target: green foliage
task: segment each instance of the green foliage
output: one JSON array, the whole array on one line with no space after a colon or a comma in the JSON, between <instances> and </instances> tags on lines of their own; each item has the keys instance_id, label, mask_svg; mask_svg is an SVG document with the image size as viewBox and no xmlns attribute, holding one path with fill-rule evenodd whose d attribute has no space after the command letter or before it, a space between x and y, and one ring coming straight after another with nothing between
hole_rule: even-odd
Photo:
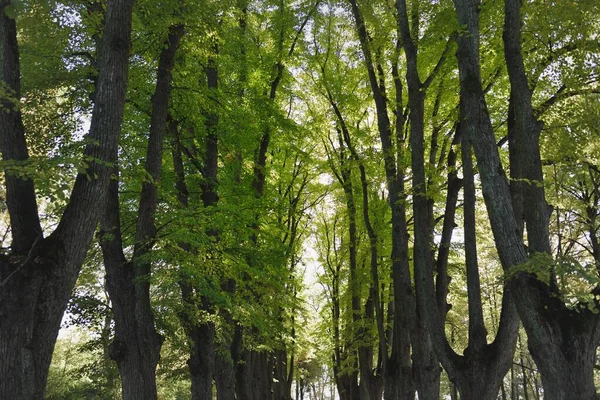
<instances>
[{"instance_id":1,"label":"green foliage","mask_svg":"<svg viewBox=\"0 0 600 400\"><path fill-rule=\"evenodd\" d=\"M59 400L102 399L111 400L120 398L118 392L118 388L115 382L117 378L116 366L109 360L105 359L95 346L90 346L90 340L83 329L71 328L68 333L57 341L48 379L46 399ZM110 370L105 369L107 364L111 365Z\"/></svg>"},{"instance_id":2,"label":"green foliage","mask_svg":"<svg viewBox=\"0 0 600 400\"><path fill-rule=\"evenodd\" d=\"M126 256L132 253L141 186L149 180L144 165L158 58L171 24L184 23L186 31L174 67L169 117L178 127L167 132L155 223L158 234L152 251L147 256L152 265L151 293L158 331L166 337L159 369L159 392L163 398L188 399L187 361L190 345L181 321L184 314L197 323L215 323L219 350L226 351L230 334L229 317L245 330L244 346L251 349L296 351L296 379L310 385L334 374L332 356L339 350L340 374L356 373L358 346L375 346L378 334L374 320L364 316L371 283L369 239L364 219L360 167L366 171L370 221L377 238L379 289L387 329L391 324L386 311L392 298L391 219L382 147L366 70L347 2L314 1L252 2L244 13L238 1L172 1L144 0L136 1L126 106L119 151L120 216ZM562 299L570 308L597 310L598 299L589 293L598 283L598 261L590 239L600 231L600 145L597 67L600 61L597 39L600 10L598 1L524 1L523 49L537 116L544 122L541 144L545 178L541 183L553 208L551 228L553 254L535 254L511 273L531 273L547 284L552 270L556 273ZM24 162L0 161L4 172L34 181L47 227L54 224L66 205L75 174L97 160L81 159L97 75L96 46L101 42L102 10L89 10L89 2L77 0L20 1L5 11L18 22L22 70L21 100L0 84L0 97L22 112L31 159ZM425 143L428 198L432 204L432 233L436 243L441 233L449 173L462 170L462 165L447 166L458 120L458 74L453 37L461 33L450 0L408 3L411 8L419 6L420 27L414 30L419 46L419 73L421 81L438 71L425 93ZM106 346L112 335L111 309L103 289L103 273L98 248L93 248L69 306L69 323L86 329L58 342L49 382L48 399L118 398L116 367L107 359ZM412 207L405 58L398 44L393 2L359 1L388 102L398 169L406 172L404 206ZM509 91L502 42L503 2L489 1L480 4L482 75L490 114L498 141L506 137ZM485 319L491 341L498 325L503 279L478 182L477 233ZM450 311L445 325L453 347L458 350L467 346L468 309L461 228L456 228L450 252ZM205 208L202 201L208 121L217 115L219 203ZM350 285L348 215L343 187L336 179L343 167L349 169L356 209L358 234L356 282ZM263 194L255 190L257 152L262 138L269 137ZM180 204L173 158L181 145L184 171L189 205ZM194 301L208 300L210 311L182 303L179 284L183 281L195 289ZM337 138L342 124L337 110L345 120L357 158ZM218 89L208 88L205 70L213 62L218 72ZM360 297L360 318L354 319L351 302L353 293ZM391 71L395 65L399 70L397 94ZM223 288L228 281L236 282L235 293ZM508 165L507 146L501 146L503 162ZM456 224L462 224L461 196ZM308 285L303 275L318 275ZM309 248L317 253L313 261L307 254ZM435 68L444 51L447 58ZM303 33L297 33L308 16Z\"/></svg>"}]
</instances>

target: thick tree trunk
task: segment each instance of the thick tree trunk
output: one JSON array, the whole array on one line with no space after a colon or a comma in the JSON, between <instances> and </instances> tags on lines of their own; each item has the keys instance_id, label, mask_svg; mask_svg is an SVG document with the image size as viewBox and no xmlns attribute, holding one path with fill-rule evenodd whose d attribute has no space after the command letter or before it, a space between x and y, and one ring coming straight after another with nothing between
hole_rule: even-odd
<instances>
[{"instance_id":1,"label":"thick tree trunk","mask_svg":"<svg viewBox=\"0 0 600 400\"><path fill-rule=\"evenodd\" d=\"M217 395L217 400L235 400L235 364L227 355L221 354L217 349L215 357L215 372L214 376Z\"/></svg>"},{"instance_id":2,"label":"thick tree trunk","mask_svg":"<svg viewBox=\"0 0 600 400\"><path fill-rule=\"evenodd\" d=\"M529 297L528 302L518 303L529 307L521 307L520 313L529 338L528 342L531 354L541 372L546 399L591 399L596 395L593 379L593 370L592 366L596 347L600 338L596 332L599 321L598 317L587 310L577 313L567 309L561 302L553 301L558 289L553 269L549 267L549 286L541 285L531 279L520 279L520 283L529 286L520 288L519 294ZM531 254L540 253L550 254L549 229L549 208L545 199L539 141L542 125L534 116L532 105L532 93L528 85L521 47L521 30L520 1L509 0L505 1L504 49L511 85L511 100L513 111L513 138L519 145L516 156L512 161L521 168L525 183L522 184L524 217L527 229L528 249ZM544 304L546 310L556 307L552 314L538 311ZM529 289L537 287L538 293L533 294ZM540 326L540 318L544 323L546 330ZM546 302L542 296L547 297Z\"/></svg>"},{"instance_id":3,"label":"thick tree trunk","mask_svg":"<svg viewBox=\"0 0 600 400\"><path fill-rule=\"evenodd\" d=\"M157 399L155 372L159 360L163 338L155 329L153 312L150 301L150 283L151 265L147 257L152 248L156 233L154 218L158 201L158 191L156 185L161 175L164 138L166 131L172 69L174 65L175 54L184 31L181 24L170 28L168 37L159 59L156 88L152 100L152 111L149 137L145 163L145 170L152 179L143 183L138 210L133 258L128 262L124 255L120 226L118 184L117 178L111 181L104 215L101 221L101 243L106 271L107 290L110 296L115 317L115 338L110 347L111 357L117 362L121 376L123 399L128 400L140 399L148 400Z\"/></svg>"},{"instance_id":4,"label":"thick tree trunk","mask_svg":"<svg viewBox=\"0 0 600 400\"><path fill-rule=\"evenodd\" d=\"M422 325L418 330L420 336L410 339L413 346L413 373L415 377L416 387L420 400L439 400L440 388L441 368L433 349L427 329ZM424 324L423 320L420 324Z\"/></svg>"},{"instance_id":5,"label":"thick tree trunk","mask_svg":"<svg viewBox=\"0 0 600 400\"><path fill-rule=\"evenodd\" d=\"M370 342L370 334L368 330L361 326L358 330L357 342L362 343L367 343L367 345L360 346L358 350L359 358L360 382L359 388L361 400L377 400L381 399L382 380L380 376L373 374L373 346L368 344ZM362 318L368 325L372 325L373 319L373 299L371 295L365 304L365 314Z\"/></svg>"},{"instance_id":6,"label":"thick tree trunk","mask_svg":"<svg viewBox=\"0 0 600 400\"><path fill-rule=\"evenodd\" d=\"M193 327L189 335L192 342L192 348L188 364L190 370L192 398L194 400L212 399L213 375L215 364L214 344L215 328L211 322Z\"/></svg>"},{"instance_id":7,"label":"thick tree trunk","mask_svg":"<svg viewBox=\"0 0 600 400\"><path fill-rule=\"evenodd\" d=\"M385 400L411 400L415 398L415 380L412 368L409 331L411 324L415 324L415 314L416 306L411 286L408 256L408 237L404 199L400 194L404 192L404 177L402 173L398 178L388 184L391 189L389 201L392 212L392 277L394 289L394 309L392 347L392 352L387 364Z\"/></svg>"},{"instance_id":8,"label":"thick tree trunk","mask_svg":"<svg viewBox=\"0 0 600 400\"><path fill-rule=\"evenodd\" d=\"M101 243L106 271L106 287L111 299L115 323L115 337L109 348L109 353L112 359L116 361L121 375L122 393L124 399L156 399L156 392L155 369L159 359L162 337L155 332L152 319L148 322L146 311L138 308L135 284L135 273L133 264L125 259L123 254L120 230L116 227L120 226L118 195L118 180L112 180L109 187L105 214L101 222L101 235L110 235L111 240L101 239Z\"/></svg>"},{"instance_id":9,"label":"thick tree trunk","mask_svg":"<svg viewBox=\"0 0 600 400\"><path fill-rule=\"evenodd\" d=\"M162 337L153 331L149 331L138 328L139 324L135 319L136 313L134 301L126 300L120 304L120 311L115 313L115 325L120 324L120 328L109 348L110 357L117 362L121 378L123 399L157 399L156 389L155 369L159 359ZM124 266L120 269L129 271L112 275L110 279L112 289L123 290L117 286L128 283L123 279L116 276L131 275L131 266ZM116 280L121 281L116 284Z\"/></svg>"},{"instance_id":10,"label":"thick tree trunk","mask_svg":"<svg viewBox=\"0 0 600 400\"><path fill-rule=\"evenodd\" d=\"M235 400L236 380L236 368L240 358L241 346L241 332L242 328L234 323L233 318L228 310L222 310L224 322L224 335L223 333L224 343L220 343L220 349L216 349L215 354L215 371L214 376L217 393L217 400ZM231 278L226 284L222 285L225 290L232 295L235 291L235 281Z\"/></svg>"},{"instance_id":11,"label":"thick tree trunk","mask_svg":"<svg viewBox=\"0 0 600 400\"><path fill-rule=\"evenodd\" d=\"M341 400L361 400L358 383L358 373L357 372L343 375L336 374L336 386Z\"/></svg>"},{"instance_id":12,"label":"thick tree trunk","mask_svg":"<svg viewBox=\"0 0 600 400\"><path fill-rule=\"evenodd\" d=\"M418 312L418 334L411 338L417 385L420 398L438 399L439 395L439 370L436 357L431 354L433 348L447 370L452 381L457 382L462 397L470 399L490 399L495 397L505 372L509 368L516 341L518 322L508 294L505 299L504 322L498 334L497 341L491 345L486 345L486 332L482 313L475 241L475 192L473 182L470 149L468 142L463 142L463 163L465 179L465 237L468 293L469 297L469 344L464 357L458 356L448 344L444 328L446 309L446 291L444 283L438 286L437 297L433 282L432 231L432 210L427 195L427 184L425 170L424 145L424 92L431 77L424 83L420 81L417 64L417 48L410 31L405 0L398 0L396 4L398 15L398 23L404 46L407 62L407 79L409 91L410 117L410 140L412 153L414 229L415 233L414 257ZM455 207L450 200L447 204L445 221L453 221ZM445 59L443 53L437 66ZM448 198L453 196L449 187ZM449 244L450 237L444 238Z\"/></svg>"},{"instance_id":13,"label":"thick tree trunk","mask_svg":"<svg viewBox=\"0 0 600 400\"><path fill-rule=\"evenodd\" d=\"M598 398L593 377L596 354L595 347L587 346L578 347L583 343L577 343L577 340L574 342L569 341L568 346L578 349L570 354L571 358L566 359L535 361L542 375L542 382L544 390L544 398L548 400L594 400Z\"/></svg>"},{"instance_id":14,"label":"thick tree trunk","mask_svg":"<svg viewBox=\"0 0 600 400\"><path fill-rule=\"evenodd\" d=\"M37 268L52 267L51 265L23 263L20 271L8 258L3 257L0 266L2 270L1 279L3 286L0 291L0 317L2 321L0 332L0 398L42 399L49 366L62 312L58 316L50 314L50 308L45 316L38 314L35 306L41 290L43 274L35 274ZM39 332L32 332L39 317L44 317L49 327L54 330L54 338L48 337L40 337Z\"/></svg>"},{"instance_id":15,"label":"thick tree trunk","mask_svg":"<svg viewBox=\"0 0 600 400\"><path fill-rule=\"evenodd\" d=\"M92 115L89 137L91 144L85 147L84 156L101 162L91 162L86 172L77 176L71 199L56 230L47 239L42 238L32 180L21 178L8 168L5 169L7 204L9 211L13 241L10 254L0 257L0 393L0 399L43 399L48 371L61 320L97 223L109 178L109 172L104 162L113 164L116 160L117 143L124 106L131 27L132 0L115 0L108 3L104 36L107 40L100 62L96 103ZM1 98L0 133L0 148L5 161L27 162L28 154L21 112L14 104L20 100L20 74L16 24L4 10L13 2L4 0L0 4L0 80L5 83L13 99Z\"/></svg>"},{"instance_id":16,"label":"thick tree trunk","mask_svg":"<svg viewBox=\"0 0 600 400\"><path fill-rule=\"evenodd\" d=\"M598 329L598 317L585 309L576 312L568 309L556 294L551 275L549 285L530 274L522 273L512 278L510 282L521 319L528 335L530 351L541 372L545 398L549 400L587 400L596 398L591 361L599 340ZM454 0L460 25L466 26L468 34L461 35L458 40L458 57L461 85L461 98L465 101L466 119L481 175L483 191L498 251L503 267L508 270L526 261L527 255L514 215L509 187L499 156L490 119L481 85L479 62L479 22L476 2L468 0ZM525 177L535 181L541 181L538 144L535 131L538 127L531 121L530 94L524 74L518 39L513 36L519 32L518 2L506 1L505 49L512 90L519 91L521 98L513 97L514 105L516 133L522 135L525 157L523 168L532 168ZM529 184L525 189L525 214L530 250L547 253L548 244L547 229L547 210L542 189Z\"/></svg>"},{"instance_id":17,"label":"thick tree trunk","mask_svg":"<svg viewBox=\"0 0 600 400\"><path fill-rule=\"evenodd\" d=\"M291 392L291 372L293 372L293 365L288 367L288 358L287 351L283 350L277 350L274 355L273 365L274 363L273 386L273 400L291 400L292 397ZM291 359L292 363L293 359Z\"/></svg>"},{"instance_id":18,"label":"thick tree trunk","mask_svg":"<svg viewBox=\"0 0 600 400\"><path fill-rule=\"evenodd\" d=\"M497 400L499 390L503 377L498 378L497 376L489 377L485 374L485 364L479 364L473 363L473 368L461 378L464 382L463 386L458 385L458 392L459 390L461 400Z\"/></svg>"},{"instance_id":19,"label":"thick tree trunk","mask_svg":"<svg viewBox=\"0 0 600 400\"><path fill-rule=\"evenodd\" d=\"M384 86L378 80L365 23L356 1L350 0L356 29L367 69L371 89L377 112L377 124L384 154L384 162L389 198L389 202L392 213L392 274L394 289L394 319L392 349L392 354L387 363L389 371L383 371L387 378L385 399L396 399L390 396L401 395L400 399L407 400L414 398L414 390L415 386L411 363L409 329L414 328L416 323L416 308L409 269L408 236L406 218L403 168L399 165L404 162L403 155L404 148L399 139L394 147L391 125L387 109L388 105ZM396 87L396 107L398 122L401 122L402 108L402 93L396 68L394 78ZM396 127L398 133L402 131L402 124L398 123Z\"/></svg>"},{"instance_id":20,"label":"thick tree trunk","mask_svg":"<svg viewBox=\"0 0 600 400\"><path fill-rule=\"evenodd\" d=\"M594 371L596 349L598 345L598 317L590 311L585 309L576 311L567 309L559 299L552 299L548 293L545 293L547 308L539 313L532 306L532 302L524 296L535 296L540 292L548 291L548 286L530 277L522 277L531 281L519 284L518 298L527 300L527 308L519 308L519 312L523 317L524 325L528 334L529 351L540 372L544 391L544 398L548 400L581 400L596 399L596 390L593 377Z\"/></svg>"},{"instance_id":21,"label":"thick tree trunk","mask_svg":"<svg viewBox=\"0 0 600 400\"><path fill-rule=\"evenodd\" d=\"M237 391L239 400L270 400L272 397L272 359L267 352L250 350L245 350L242 354L242 359L238 371L238 389Z\"/></svg>"},{"instance_id":22,"label":"thick tree trunk","mask_svg":"<svg viewBox=\"0 0 600 400\"><path fill-rule=\"evenodd\" d=\"M465 254L469 307L469 339L463 362L452 365L451 372L461 394L461 398L491 400L496 399L499 388L507 371L511 366L516 346L519 323L515 307L512 301L510 291L505 288L501 311L500 324L495 342L490 345L487 344L487 335L482 308L477 255L475 210L476 196L470 139L467 134L462 134L462 158L464 182L464 228ZM461 109L461 116L465 111ZM465 128L462 123L461 129Z\"/></svg>"}]
</instances>

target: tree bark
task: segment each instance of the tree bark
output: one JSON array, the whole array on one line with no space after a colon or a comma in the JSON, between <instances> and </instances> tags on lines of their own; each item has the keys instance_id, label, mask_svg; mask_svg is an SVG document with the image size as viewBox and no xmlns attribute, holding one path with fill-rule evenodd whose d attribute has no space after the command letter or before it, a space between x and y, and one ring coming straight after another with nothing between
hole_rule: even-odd
<instances>
[{"instance_id":1,"label":"tree bark","mask_svg":"<svg viewBox=\"0 0 600 400\"><path fill-rule=\"evenodd\" d=\"M384 372L386 379L386 399L395 400L399 398L409 400L413 398L415 385L411 362L409 329L416 324L416 308L409 269L408 238L406 219L404 184L404 169L400 165L404 162L403 143L398 139L395 147L387 106L385 86L379 84L364 20L355 0L350 1L356 29L368 74L372 95L375 103L377 115L377 124L384 155L384 162L390 206L392 214L392 275L394 287L394 323L392 345L392 353L388 362L388 371ZM399 76L393 76L396 89L396 106L398 121L401 121L402 109L402 94ZM397 132L401 132L401 124L396 125Z\"/></svg>"},{"instance_id":2,"label":"tree bark","mask_svg":"<svg viewBox=\"0 0 600 400\"><path fill-rule=\"evenodd\" d=\"M439 387L429 380L437 376L420 365L427 361L427 349L433 347L438 357L448 372L450 379L456 383L463 399L492 399L496 397L502 378L510 366L515 347L518 321L508 293L505 297L503 323L496 340L492 345L486 345L486 334L481 305L479 278L476 256L475 235L475 194L469 142L463 142L463 164L465 179L465 238L468 294L469 298L469 345L462 357L457 355L448 343L444 327L447 308L445 299L446 289L444 284L438 285L438 293L435 292L433 279L432 234L431 230L432 210L427 195L427 184L425 172L424 143L424 95L433 75L421 84L417 64L417 47L411 36L405 0L397 0L399 30L402 36L407 62L407 80L409 89L410 119L410 140L412 152L413 189L414 193L413 207L415 240L415 254L414 259L419 323L426 323L427 327L420 332L430 332L432 344L424 343L428 335L422 335L412 344L417 374L428 373L423 377L416 377L421 386L420 395L437 399ZM444 222L453 220L455 209L452 201L447 201L447 205ZM433 358L428 365L430 369L438 365ZM438 69L445 57L444 52L434 70ZM448 188L448 200L453 196L451 187ZM464 136L460 125L458 135Z\"/></svg>"},{"instance_id":3,"label":"tree bark","mask_svg":"<svg viewBox=\"0 0 600 400\"><path fill-rule=\"evenodd\" d=\"M425 171L424 142L424 98L428 83L422 83L418 73L417 44L414 40L409 26L407 9L405 0L396 1L398 31L401 35L407 64L406 78L408 87L410 111L410 133L413 203L414 233L414 252L413 259L415 274L415 285L417 292L417 303L416 328L413 332L411 339L413 350L413 361L419 397L425 400L439 398L440 375L441 371L433 350L433 343L429 337L434 324L443 325L441 321L435 321L442 314L433 298L428 297L433 293L433 287L429 287L429 280L433 278L433 255L431 250L433 242L432 233L432 209L428 198ZM412 18L418 20L418 14ZM418 29L417 23L412 29Z\"/></svg>"},{"instance_id":4,"label":"tree bark","mask_svg":"<svg viewBox=\"0 0 600 400\"><path fill-rule=\"evenodd\" d=\"M235 400L235 368L233 360L227 358L227 354L220 354L217 349L215 357L215 373L214 377L217 394L217 400Z\"/></svg>"},{"instance_id":5,"label":"tree bark","mask_svg":"<svg viewBox=\"0 0 600 400\"><path fill-rule=\"evenodd\" d=\"M156 233L154 218L158 201L158 192L157 185L161 175L164 138L166 131L172 72L175 61L175 54L184 31L182 24L170 27L168 37L159 59L157 83L152 100L151 124L144 168L151 179L143 181L138 211L133 258L130 262L125 258L120 228L118 179L111 181L105 213L101 221L101 243L106 271L107 290L111 298L115 320L115 337L110 348L110 355L117 362L121 376L123 400L142 399L150 400L157 399L155 371L159 360L163 338L155 329L153 312L150 299L150 284L151 264L147 257L153 246Z\"/></svg>"},{"instance_id":6,"label":"tree bark","mask_svg":"<svg viewBox=\"0 0 600 400\"><path fill-rule=\"evenodd\" d=\"M454 365L450 370L457 385L462 399L496 399L499 389L508 370L512 364L513 357L516 346L519 322L509 289L504 290L500 320L500 324L495 341L488 345L486 340L487 334L483 317L477 257L475 222L475 194L474 175L472 162L471 147L468 135L463 135L462 142L462 152L464 183L464 221L465 243L465 261L467 269L467 277L469 316L469 337L468 346L464 353L464 360L462 365Z\"/></svg>"},{"instance_id":7,"label":"tree bark","mask_svg":"<svg viewBox=\"0 0 600 400\"><path fill-rule=\"evenodd\" d=\"M551 275L549 285L530 273L518 273L509 283L515 297L519 315L528 334L530 352L541 370L545 399L591 399L596 396L593 380L593 358L599 340L598 327L598 317L588 310L570 311L555 294ZM506 271L526 261L528 256L515 220L509 186L500 160L488 111L481 85L479 62L479 34L478 1L468 0L454 0L459 23L466 26L466 33L458 38L458 57L461 87L461 98L465 101L466 119L481 175L484 197L501 262ZM523 90L521 101L513 97L520 104L514 108L523 107L520 117L515 115L518 135L521 128L524 141L523 146L533 170L528 172L533 180L540 181L539 148L535 134L536 125L528 120L530 92L523 77L524 70L518 58L520 54L520 39L511 36L520 33L519 4L511 0L506 2L505 49L512 91ZM545 252L547 240L546 206L542 189L524 188L531 196L525 205L525 217L531 250Z\"/></svg>"},{"instance_id":8,"label":"tree bark","mask_svg":"<svg viewBox=\"0 0 600 400\"><path fill-rule=\"evenodd\" d=\"M263 400L272 398L272 368L273 370L272 360L268 353L264 351L246 350L242 352L242 362L239 369L238 382L239 386L238 397L241 400Z\"/></svg>"},{"instance_id":9,"label":"tree bark","mask_svg":"<svg viewBox=\"0 0 600 400\"><path fill-rule=\"evenodd\" d=\"M273 396L273 400L291 400L292 397L291 392L291 388L293 368L293 358L289 358L286 350L278 350L275 352L273 361L274 369ZM288 365L288 361L292 361L292 365Z\"/></svg>"},{"instance_id":10,"label":"tree bark","mask_svg":"<svg viewBox=\"0 0 600 400\"><path fill-rule=\"evenodd\" d=\"M213 323L204 323L200 324L196 321L192 321L192 327L187 329L190 340L192 345L190 357L187 363L190 368L192 400L212 399L213 376L215 369L215 351L214 347L215 331L215 327ZM192 306L197 307L194 301Z\"/></svg>"},{"instance_id":11,"label":"tree bark","mask_svg":"<svg viewBox=\"0 0 600 400\"><path fill-rule=\"evenodd\" d=\"M43 399L48 371L61 320L97 224L109 179L109 169L107 165L116 162L117 144L124 106L131 27L132 0L109 1L104 32L104 48L100 62L97 95L88 136L90 140L84 151L84 158L92 160L85 172L77 176L69 203L55 231L47 238L42 237L32 180L16 176L10 165L23 166L27 164L28 154L21 113L17 106L20 98L19 55L16 24L5 12L6 7L11 5L11 0L2 0L0 4L0 78L5 84L10 97L1 99L0 134L0 149L7 164L5 168L7 198L13 242L10 253L0 258L0 318L3 322L0 331L0 399Z\"/></svg>"}]
</instances>

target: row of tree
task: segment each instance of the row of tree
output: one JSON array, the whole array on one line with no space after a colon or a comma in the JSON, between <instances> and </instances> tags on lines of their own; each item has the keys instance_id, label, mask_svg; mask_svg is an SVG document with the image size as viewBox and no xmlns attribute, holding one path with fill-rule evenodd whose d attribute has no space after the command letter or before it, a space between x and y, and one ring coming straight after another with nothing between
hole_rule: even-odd
<instances>
[{"instance_id":1,"label":"row of tree","mask_svg":"<svg viewBox=\"0 0 600 400\"><path fill-rule=\"evenodd\" d=\"M3 154L6 242L0 259L0 398L44 399L48 382L57 383L56 368L50 369L58 333L67 307L66 322L92 330L86 350L94 349L101 379L84 396L116 398L120 381L122 399L158 399L157 365L175 380L190 380L191 389L169 395L210 400L314 398L329 374L341 400L438 399L443 392L461 400L543 395L545 399L595 399L594 371L600 335L600 164L598 137L599 4L594 1L158 1L155 0L0 0L0 149ZM303 255L313 246L321 266L318 326L308 310ZM48 386L48 396L81 398Z\"/></svg>"},{"instance_id":2,"label":"row of tree","mask_svg":"<svg viewBox=\"0 0 600 400\"><path fill-rule=\"evenodd\" d=\"M334 371L341 398L380 398L383 389L389 398L410 398L416 389L421 398L438 399L441 364L463 399L495 399L513 362L520 318L529 338L528 347L542 377L545 399L594 398L594 371L597 344L597 256L597 170L594 151L584 145L574 154L564 147L564 118L558 117L576 104L583 108L597 88L595 66L597 46L583 34L573 43L573 31L560 38L555 28L533 18L551 11L544 5L508 1L494 5L472 1L436 4L397 1L394 9L350 2L354 32L365 66L348 63L348 43L331 30L345 24L339 10L333 10L322 28L324 39L312 49L318 63L311 74L329 109L333 134L326 146L330 169L344 191L338 214L321 221L321 259L325 265L334 339ZM481 296L480 262L493 263L488 252L484 259L478 250L484 234L493 233L500 265L504 268L503 297L490 335ZM456 331L448 325L452 305L448 303L451 278L457 278L457 263L466 301L461 312L469 326L458 331L465 340L455 341ZM373 145L360 133L377 128L381 145L377 161L383 159L387 192L380 195L382 180L366 179L365 164ZM387 218L392 219L391 237L378 235L370 219L381 216L382 209L368 202L388 200ZM356 227L360 207L365 241L363 261L371 266L360 273ZM380 281L379 249L385 249L393 296L384 294L390 280ZM483 194L490 226L481 221L485 210L477 207L478 192ZM404 52L406 81L399 75L398 54ZM572 13L571 5L551 4L552 12ZM565 129L572 135L593 135L594 129L574 134L570 120ZM375 339L364 342L365 321ZM457 239L451 240L459 218L462 222ZM347 87L362 89L358 96L347 94ZM376 109L363 101L370 91ZM546 190L552 192L554 207L548 206ZM340 282L346 282L347 300L340 290ZM592 16L579 7L577 17ZM544 169L556 178L543 180ZM349 273L345 278L340 267L346 263ZM343 75L344 88L335 87ZM503 30L488 26L495 21ZM453 12L461 29L457 32ZM362 278L370 270L371 280ZM478 162L473 164L472 148Z\"/></svg>"}]
</instances>

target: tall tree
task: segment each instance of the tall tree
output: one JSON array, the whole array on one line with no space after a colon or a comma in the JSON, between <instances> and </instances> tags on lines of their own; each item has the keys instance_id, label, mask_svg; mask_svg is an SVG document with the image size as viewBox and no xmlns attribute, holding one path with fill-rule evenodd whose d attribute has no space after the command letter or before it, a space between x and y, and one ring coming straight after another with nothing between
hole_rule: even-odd
<instances>
[{"instance_id":1,"label":"tall tree","mask_svg":"<svg viewBox=\"0 0 600 400\"><path fill-rule=\"evenodd\" d=\"M145 161L145 169L147 177L142 184L138 209L133 257L128 261L125 255L122 238L119 205L119 183L116 177L110 183L107 202L101 221L101 243L106 271L106 282L115 318L115 336L110 348L110 355L118 364L121 377L123 399L157 399L155 372L164 338L156 331L150 297L150 285L151 261L148 257L156 238L155 215L158 203L158 191L157 184L161 177L164 138L167 128L167 120L173 67L175 63L175 54L184 31L183 25L175 25L170 27L167 39L159 57L156 86L152 100L151 122Z\"/></svg>"},{"instance_id":2,"label":"tall tree","mask_svg":"<svg viewBox=\"0 0 600 400\"><path fill-rule=\"evenodd\" d=\"M450 380L456 383L463 398L482 399L496 398L501 382L511 364L517 337L518 317L507 292L504 301L500 328L495 343L487 344L487 331L484 323L481 302L475 227L475 194L470 146L467 138L462 139L462 154L464 183L464 225L469 314L469 344L463 356L458 355L448 343L445 330L447 283L446 269L447 257L445 250L450 245L458 186L454 185L451 176L448 183L446 208L439 256L437 261L438 271L437 292L434 288L433 273L432 232L430 227L432 223L432 198L430 185L426 178L424 150L424 93L431 80L420 83L418 64L418 47L411 34L406 3L401 0L396 2L398 13L398 21L407 60L407 80L409 88L413 185L415 199L413 205L415 240L415 274L419 314L426 321L437 356L448 373ZM455 140L461 141L464 125L461 121L458 126ZM449 48L448 46L433 71L440 67Z\"/></svg>"},{"instance_id":3,"label":"tall tree","mask_svg":"<svg viewBox=\"0 0 600 400\"><path fill-rule=\"evenodd\" d=\"M270 77L266 101L270 108L275 105L278 92L286 71L284 62L292 57L296 49L297 43L320 1L309 2L295 29L289 29L293 26L287 16L290 11L289 4L283 0L278 2L276 9L277 13L274 25L279 29L276 30L274 63ZM247 349L242 352L241 362L238 367L237 375L238 395L241 399L256 400L270 397L271 391L273 366L268 352L251 349ZM255 198L260 201L264 199L268 170L267 159L274 129L270 123L266 122L263 127L259 142L254 155L252 181L251 185ZM259 245L260 225L260 214L256 214L255 221L252 225L251 243L255 246ZM290 31L293 32L291 42L287 43L286 39ZM272 116L271 109L268 116ZM255 296L255 301L260 299Z\"/></svg>"},{"instance_id":4,"label":"tall tree","mask_svg":"<svg viewBox=\"0 0 600 400\"><path fill-rule=\"evenodd\" d=\"M399 75L393 76L396 93L394 108L397 119L395 135L388 113L387 97L385 87L385 82L378 73L384 70L373 56L373 52L362 13L356 1L350 1L355 24L368 74L372 94L376 108L378 130L383 150L384 163L390 207L392 211L392 253L394 292L394 335L392 343L392 361L388 363L390 370L389 382L386 398L412 399L414 394L415 377L411 365L409 330L416 327L416 303L412 289L409 267L407 219L406 213L404 179L404 163L405 149L402 139L404 125L403 112L402 84ZM427 334L421 339L428 341ZM394 72L399 72L395 65ZM397 46L401 43L398 39Z\"/></svg>"},{"instance_id":5,"label":"tall tree","mask_svg":"<svg viewBox=\"0 0 600 400\"><path fill-rule=\"evenodd\" d=\"M0 332L0 398L42 399L51 358L62 317L99 218L110 176L110 168L117 160L117 144L124 107L131 28L133 0L110 0L107 5L96 97L84 156L89 162L85 171L78 175L67 207L55 231L45 237L40 226L33 183L27 174L16 174L5 167L7 200L13 241L10 253L2 256L0 279L0 312L3 322ZM1 140L0 145L5 162L27 167L28 153L20 106L20 71L16 24L9 11L15 5L9 0L0 1L0 74L2 81L2 115L0 119Z\"/></svg>"},{"instance_id":6,"label":"tall tree","mask_svg":"<svg viewBox=\"0 0 600 400\"><path fill-rule=\"evenodd\" d=\"M599 341L598 328L599 317L587 308L576 311L567 307L556 294L548 248L548 213L542 183L539 143L539 126L533 115L531 105L531 94L525 73L520 45L521 20L518 1L506 1L505 6L505 23L504 28L505 56L511 82L511 98L514 102L515 133L518 137L522 146L515 160L524 167L529 166L530 170L523 169L523 174L529 181L524 188L524 194L528 199L524 206L525 220L527 226L528 248L523 243L513 209L509 187L499 156L494 137L494 133L481 84L479 53L479 1L469 0L454 0L459 23L467 28L458 40L458 58L461 87L461 97L465 104L467 129L475 151L482 182L484 196L500 258L509 278L520 317L528 334L530 351L542 374L545 399L590 399L596 396L593 378L593 360ZM528 261L530 254L546 265L546 276L516 270Z\"/></svg>"}]
</instances>

